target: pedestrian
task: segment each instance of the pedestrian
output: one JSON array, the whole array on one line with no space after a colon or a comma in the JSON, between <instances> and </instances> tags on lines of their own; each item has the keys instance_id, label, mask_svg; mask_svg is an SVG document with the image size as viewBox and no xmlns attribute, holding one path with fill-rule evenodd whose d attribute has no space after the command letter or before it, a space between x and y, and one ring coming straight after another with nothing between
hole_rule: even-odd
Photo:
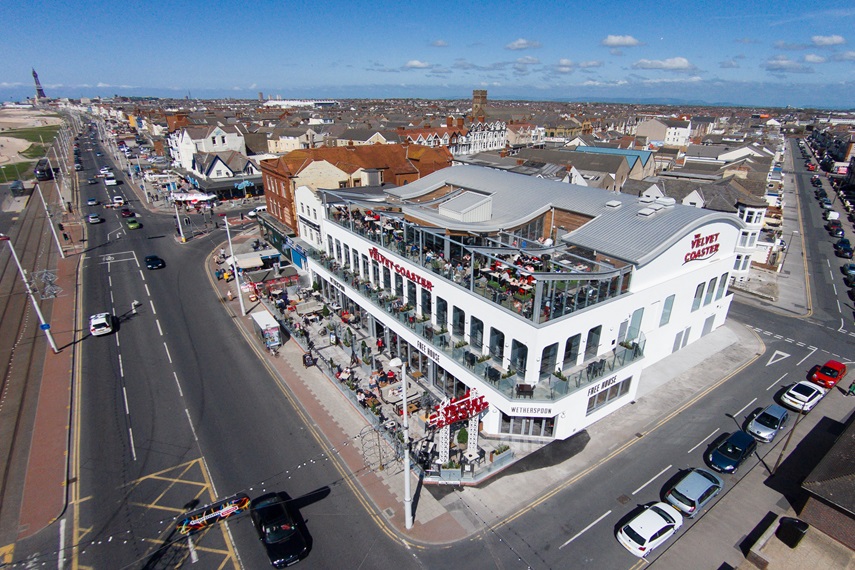
<instances>
[{"instance_id":1,"label":"pedestrian","mask_svg":"<svg viewBox=\"0 0 855 570\"><path fill-rule=\"evenodd\" d=\"M855 381L853 381L850 385L848 389L847 396L850 396L855 395Z\"/></svg>"}]
</instances>

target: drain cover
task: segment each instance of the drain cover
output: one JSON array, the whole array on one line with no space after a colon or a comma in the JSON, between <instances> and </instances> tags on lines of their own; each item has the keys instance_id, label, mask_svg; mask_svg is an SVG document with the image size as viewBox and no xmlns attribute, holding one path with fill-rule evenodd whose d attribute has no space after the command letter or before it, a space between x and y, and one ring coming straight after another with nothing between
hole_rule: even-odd
<instances>
[{"instance_id":1,"label":"drain cover","mask_svg":"<svg viewBox=\"0 0 855 570\"><path fill-rule=\"evenodd\" d=\"M630 497L626 495L622 495L617 498L617 500L620 504L625 505L631 501L631 497Z\"/></svg>"}]
</instances>

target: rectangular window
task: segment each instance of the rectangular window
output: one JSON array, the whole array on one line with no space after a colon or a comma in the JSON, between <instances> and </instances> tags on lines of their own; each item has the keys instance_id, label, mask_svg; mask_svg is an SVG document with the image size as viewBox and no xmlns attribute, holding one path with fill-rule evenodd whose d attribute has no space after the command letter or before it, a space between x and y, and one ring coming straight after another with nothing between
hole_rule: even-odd
<instances>
[{"instance_id":1,"label":"rectangular window","mask_svg":"<svg viewBox=\"0 0 855 570\"><path fill-rule=\"evenodd\" d=\"M692 312L697 311L700 307L704 289L704 283L702 282L697 286L694 297L692 307Z\"/></svg>"},{"instance_id":2,"label":"rectangular window","mask_svg":"<svg viewBox=\"0 0 855 570\"><path fill-rule=\"evenodd\" d=\"M314 207L313 210L313 217L316 221L318 219L317 212L317 211Z\"/></svg>"},{"instance_id":3,"label":"rectangular window","mask_svg":"<svg viewBox=\"0 0 855 570\"><path fill-rule=\"evenodd\" d=\"M742 264L742 260L743 256L739 254L736 256L733 268L736 271L740 271Z\"/></svg>"},{"instance_id":4,"label":"rectangular window","mask_svg":"<svg viewBox=\"0 0 855 570\"><path fill-rule=\"evenodd\" d=\"M749 238L748 247L751 248L755 247L758 235L758 233L756 232L751 232Z\"/></svg>"},{"instance_id":5,"label":"rectangular window","mask_svg":"<svg viewBox=\"0 0 855 570\"><path fill-rule=\"evenodd\" d=\"M748 246L749 238L749 233L751 232L743 231L740 235L739 243L739 247L743 247L743 248Z\"/></svg>"},{"instance_id":6,"label":"rectangular window","mask_svg":"<svg viewBox=\"0 0 855 570\"><path fill-rule=\"evenodd\" d=\"M673 305L675 298L675 293L667 297L664 303L659 326L661 327L666 325L670 322L670 318Z\"/></svg>"},{"instance_id":7,"label":"rectangular window","mask_svg":"<svg viewBox=\"0 0 855 570\"><path fill-rule=\"evenodd\" d=\"M746 255L743 259L742 269L743 271L747 271L749 269L751 256L750 255Z\"/></svg>"},{"instance_id":8,"label":"rectangular window","mask_svg":"<svg viewBox=\"0 0 855 570\"><path fill-rule=\"evenodd\" d=\"M221 136L221 144L225 145L226 143L226 138L225 136Z\"/></svg>"},{"instance_id":9,"label":"rectangular window","mask_svg":"<svg viewBox=\"0 0 855 570\"><path fill-rule=\"evenodd\" d=\"M710 281L707 287L706 295L704 301L704 307L710 304L712 300L715 290L717 280L716 276L710 280Z\"/></svg>"},{"instance_id":10,"label":"rectangular window","mask_svg":"<svg viewBox=\"0 0 855 570\"><path fill-rule=\"evenodd\" d=\"M216 136L212 136L211 139L212 145L216 145Z\"/></svg>"},{"instance_id":11,"label":"rectangular window","mask_svg":"<svg viewBox=\"0 0 855 570\"><path fill-rule=\"evenodd\" d=\"M589 415L598 409L627 394L630 388L631 378L630 377L604 390L602 390L588 399L586 415Z\"/></svg>"},{"instance_id":12,"label":"rectangular window","mask_svg":"<svg viewBox=\"0 0 855 570\"><path fill-rule=\"evenodd\" d=\"M725 292L728 278L728 274L726 273L721 276L721 277L716 295L716 300L721 299Z\"/></svg>"}]
</instances>

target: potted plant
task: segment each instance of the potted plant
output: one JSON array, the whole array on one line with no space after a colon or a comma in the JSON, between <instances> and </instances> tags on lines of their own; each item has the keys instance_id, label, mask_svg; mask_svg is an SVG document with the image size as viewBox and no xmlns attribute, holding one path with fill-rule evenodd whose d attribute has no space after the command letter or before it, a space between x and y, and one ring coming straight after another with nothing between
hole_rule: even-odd
<instances>
[{"instance_id":1,"label":"potted plant","mask_svg":"<svg viewBox=\"0 0 855 570\"><path fill-rule=\"evenodd\" d=\"M466 340L460 339L462 340L457 341L454 346L456 348L460 348L464 347L468 344Z\"/></svg>"},{"instance_id":2,"label":"potted plant","mask_svg":"<svg viewBox=\"0 0 855 570\"><path fill-rule=\"evenodd\" d=\"M468 443L468 430L464 427L459 430L457 436L457 442L461 447Z\"/></svg>"}]
</instances>

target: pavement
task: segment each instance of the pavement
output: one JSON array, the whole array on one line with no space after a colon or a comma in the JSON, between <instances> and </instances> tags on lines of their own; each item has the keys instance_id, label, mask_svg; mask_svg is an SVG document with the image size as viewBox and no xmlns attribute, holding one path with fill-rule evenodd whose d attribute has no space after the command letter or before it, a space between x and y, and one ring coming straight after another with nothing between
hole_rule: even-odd
<instances>
[{"instance_id":1,"label":"pavement","mask_svg":"<svg viewBox=\"0 0 855 570\"><path fill-rule=\"evenodd\" d=\"M405 529L402 504L403 468L391 444L382 439L379 448L353 444L338 448L338 460L352 471L368 471L355 488L373 507L372 517L407 543L448 544L483 530L485 526L500 523L524 507L548 499L639 439L635 434L645 434L759 357L764 349L762 342L750 328L730 321L715 332L645 370L635 405L626 406L584 431L589 441L580 450L574 439L547 445L511 442L519 465L536 464L539 469L509 467L493 476L488 485L470 486L451 494L434 487L420 487L416 475L411 473L411 489L417 489L413 529ZM46 461L45 456L60 456L62 450L47 447L47 442L69 442L70 421L68 404L73 384L75 301L72 296L55 301L52 320L62 352L46 356L43 383L39 406L22 513L22 537L31 535L57 519L64 509L68 451L66 443L63 461ZM356 441L373 429L370 419L328 369L303 366L304 349L294 340L285 343L276 356L264 350L254 332L249 316L233 319L260 358L264 358L315 423L332 449L332 442ZM809 316L811 309L809 284L797 198L792 191L792 176L788 176L785 189L784 235L790 237L782 272L752 270L751 279L731 288L741 300L796 317ZM797 515L782 493L764 484L769 474L757 467L714 507L715 517L702 517L679 542L703 541L716 532L740 534L739 526L715 521L755 520L758 525L766 512L775 513L775 517ZM795 550L784 546L771 532L761 533L753 547L770 568L853 568L853 552L812 527ZM235 285L214 277L216 246L207 260L212 290L222 301L224 310L239 315L238 299L228 300L227 291ZM754 567L744 556L745 548L730 552L712 551L704 558L709 568ZM60 285L67 291L76 291L78 258L73 255L57 263ZM237 253L258 237L255 226L232 236ZM663 567L685 567L685 560L670 561L666 553L656 563ZM161 203L146 204L144 195L139 206L164 213L169 207ZM342 363L350 361L350 349L340 348L334 359ZM740 536L733 544L744 544L747 536ZM835 414L848 414L841 403ZM808 415L804 422L820 421Z\"/></svg>"}]
</instances>

